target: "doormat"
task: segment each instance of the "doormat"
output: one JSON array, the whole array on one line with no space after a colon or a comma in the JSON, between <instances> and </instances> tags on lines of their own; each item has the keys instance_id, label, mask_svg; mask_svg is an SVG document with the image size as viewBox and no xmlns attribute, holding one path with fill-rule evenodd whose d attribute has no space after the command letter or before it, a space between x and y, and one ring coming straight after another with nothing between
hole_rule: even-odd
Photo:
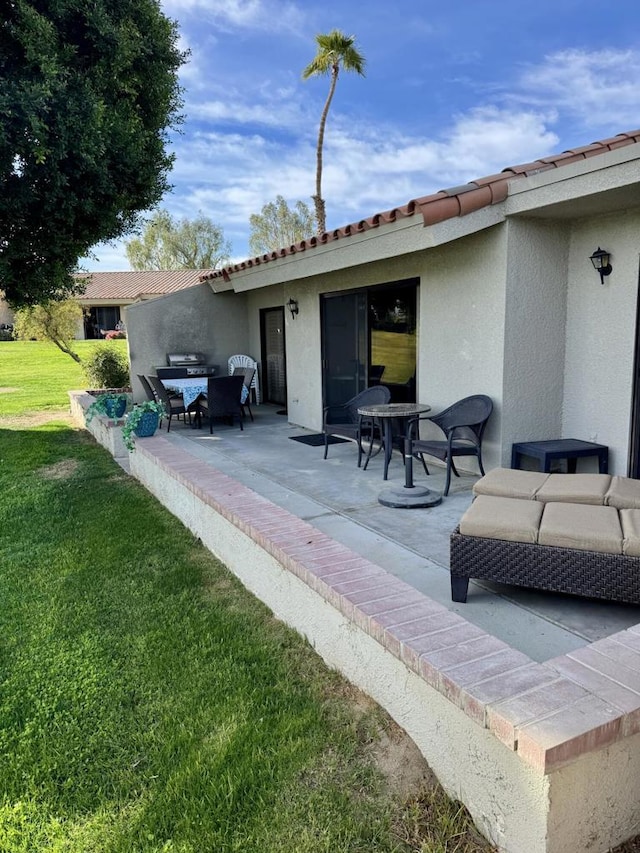
<instances>
[{"instance_id":1,"label":"doormat","mask_svg":"<svg viewBox=\"0 0 640 853\"><path fill-rule=\"evenodd\" d=\"M289 436L290 439L311 446L324 446L324 434L320 433L318 434L314 434L295 436ZM346 442L348 440L333 436L328 436L328 444L334 444Z\"/></svg>"}]
</instances>

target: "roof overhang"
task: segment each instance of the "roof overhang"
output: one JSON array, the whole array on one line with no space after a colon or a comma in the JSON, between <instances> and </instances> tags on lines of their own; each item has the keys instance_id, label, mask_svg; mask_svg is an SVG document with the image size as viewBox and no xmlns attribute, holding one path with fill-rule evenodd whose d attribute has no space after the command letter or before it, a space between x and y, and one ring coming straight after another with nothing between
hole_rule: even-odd
<instances>
[{"instance_id":1,"label":"roof overhang","mask_svg":"<svg viewBox=\"0 0 640 853\"><path fill-rule=\"evenodd\" d=\"M114 307L132 304L135 300L131 298L116 298L112 299L100 298L88 298L85 296L72 297L82 306L89 307Z\"/></svg>"},{"instance_id":2,"label":"roof overhang","mask_svg":"<svg viewBox=\"0 0 640 853\"><path fill-rule=\"evenodd\" d=\"M567 165L561 169L545 172L512 183L505 205L506 216L528 216L550 219L580 219L640 207L640 143L601 154L597 157Z\"/></svg>"},{"instance_id":3,"label":"roof overhang","mask_svg":"<svg viewBox=\"0 0 640 853\"><path fill-rule=\"evenodd\" d=\"M503 204L483 208L470 216L453 218L425 228L422 216L418 214L350 237L346 240L315 247L308 253L303 251L263 264L259 264L232 273L229 283L220 278L207 281L214 293L227 291L244 292L312 277L425 250L456 240L504 221Z\"/></svg>"}]
</instances>

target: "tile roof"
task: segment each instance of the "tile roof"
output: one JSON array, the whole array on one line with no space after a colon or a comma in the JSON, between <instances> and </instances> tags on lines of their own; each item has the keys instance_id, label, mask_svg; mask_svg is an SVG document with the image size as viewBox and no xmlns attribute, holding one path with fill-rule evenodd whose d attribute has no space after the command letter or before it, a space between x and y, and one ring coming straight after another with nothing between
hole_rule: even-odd
<instances>
[{"instance_id":1,"label":"tile roof","mask_svg":"<svg viewBox=\"0 0 640 853\"><path fill-rule=\"evenodd\" d=\"M278 259L305 251L376 228L382 225L418 214L422 215L425 226L432 225L457 216L463 216L490 205L504 201L508 194L508 184L515 178L525 177L564 166L635 143L640 142L640 129L618 134L613 137L523 164L505 168L500 173L476 179L466 184L447 189L410 201L406 204L334 230L328 231L295 244L221 269L211 271L201 276L201 281L222 278L226 281L230 280L230 273L246 270Z\"/></svg>"},{"instance_id":2,"label":"tile roof","mask_svg":"<svg viewBox=\"0 0 640 853\"><path fill-rule=\"evenodd\" d=\"M85 292L78 298L82 301L111 300L134 300L148 296L166 295L198 284L212 270L181 269L181 270L101 272L93 272L86 274L79 274L81 278L89 277Z\"/></svg>"}]
</instances>

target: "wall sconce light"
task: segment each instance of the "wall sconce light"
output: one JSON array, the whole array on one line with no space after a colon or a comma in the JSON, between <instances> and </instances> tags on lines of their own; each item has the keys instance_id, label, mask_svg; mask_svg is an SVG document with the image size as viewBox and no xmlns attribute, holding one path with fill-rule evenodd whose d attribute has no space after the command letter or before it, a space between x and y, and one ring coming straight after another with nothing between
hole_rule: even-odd
<instances>
[{"instance_id":1,"label":"wall sconce light","mask_svg":"<svg viewBox=\"0 0 640 853\"><path fill-rule=\"evenodd\" d=\"M598 249L589 257L596 271L600 274L601 284L604 284L604 277L609 275L612 271L612 267L610 261L610 253L598 247Z\"/></svg>"},{"instance_id":2,"label":"wall sconce light","mask_svg":"<svg viewBox=\"0 0 640 853\"><path fill-rule=\"evenodd\" d=\"M287 306L290 311L293 320L299 312L299 307L298 303L295 299L291 298L287 301Z\"/></svg>"}]
</instances>

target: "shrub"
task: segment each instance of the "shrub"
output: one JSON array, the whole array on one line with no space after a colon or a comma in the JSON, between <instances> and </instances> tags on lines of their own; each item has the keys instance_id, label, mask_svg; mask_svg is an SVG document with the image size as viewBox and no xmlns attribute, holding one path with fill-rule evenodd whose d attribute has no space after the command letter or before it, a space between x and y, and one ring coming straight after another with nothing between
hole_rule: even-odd
<instances>
[{"instance_id":1,"label":"shrub","mask_svg":"<svg viewBox=\"0 0 640 853\"><path fill-rule=\"evenodd\" d=\"M124 388L130 385L129 363L126 356L114 347L107 344L97 346L93 353L82 363L89 383L92 388Z\"/></svg>"}]
</instances>

